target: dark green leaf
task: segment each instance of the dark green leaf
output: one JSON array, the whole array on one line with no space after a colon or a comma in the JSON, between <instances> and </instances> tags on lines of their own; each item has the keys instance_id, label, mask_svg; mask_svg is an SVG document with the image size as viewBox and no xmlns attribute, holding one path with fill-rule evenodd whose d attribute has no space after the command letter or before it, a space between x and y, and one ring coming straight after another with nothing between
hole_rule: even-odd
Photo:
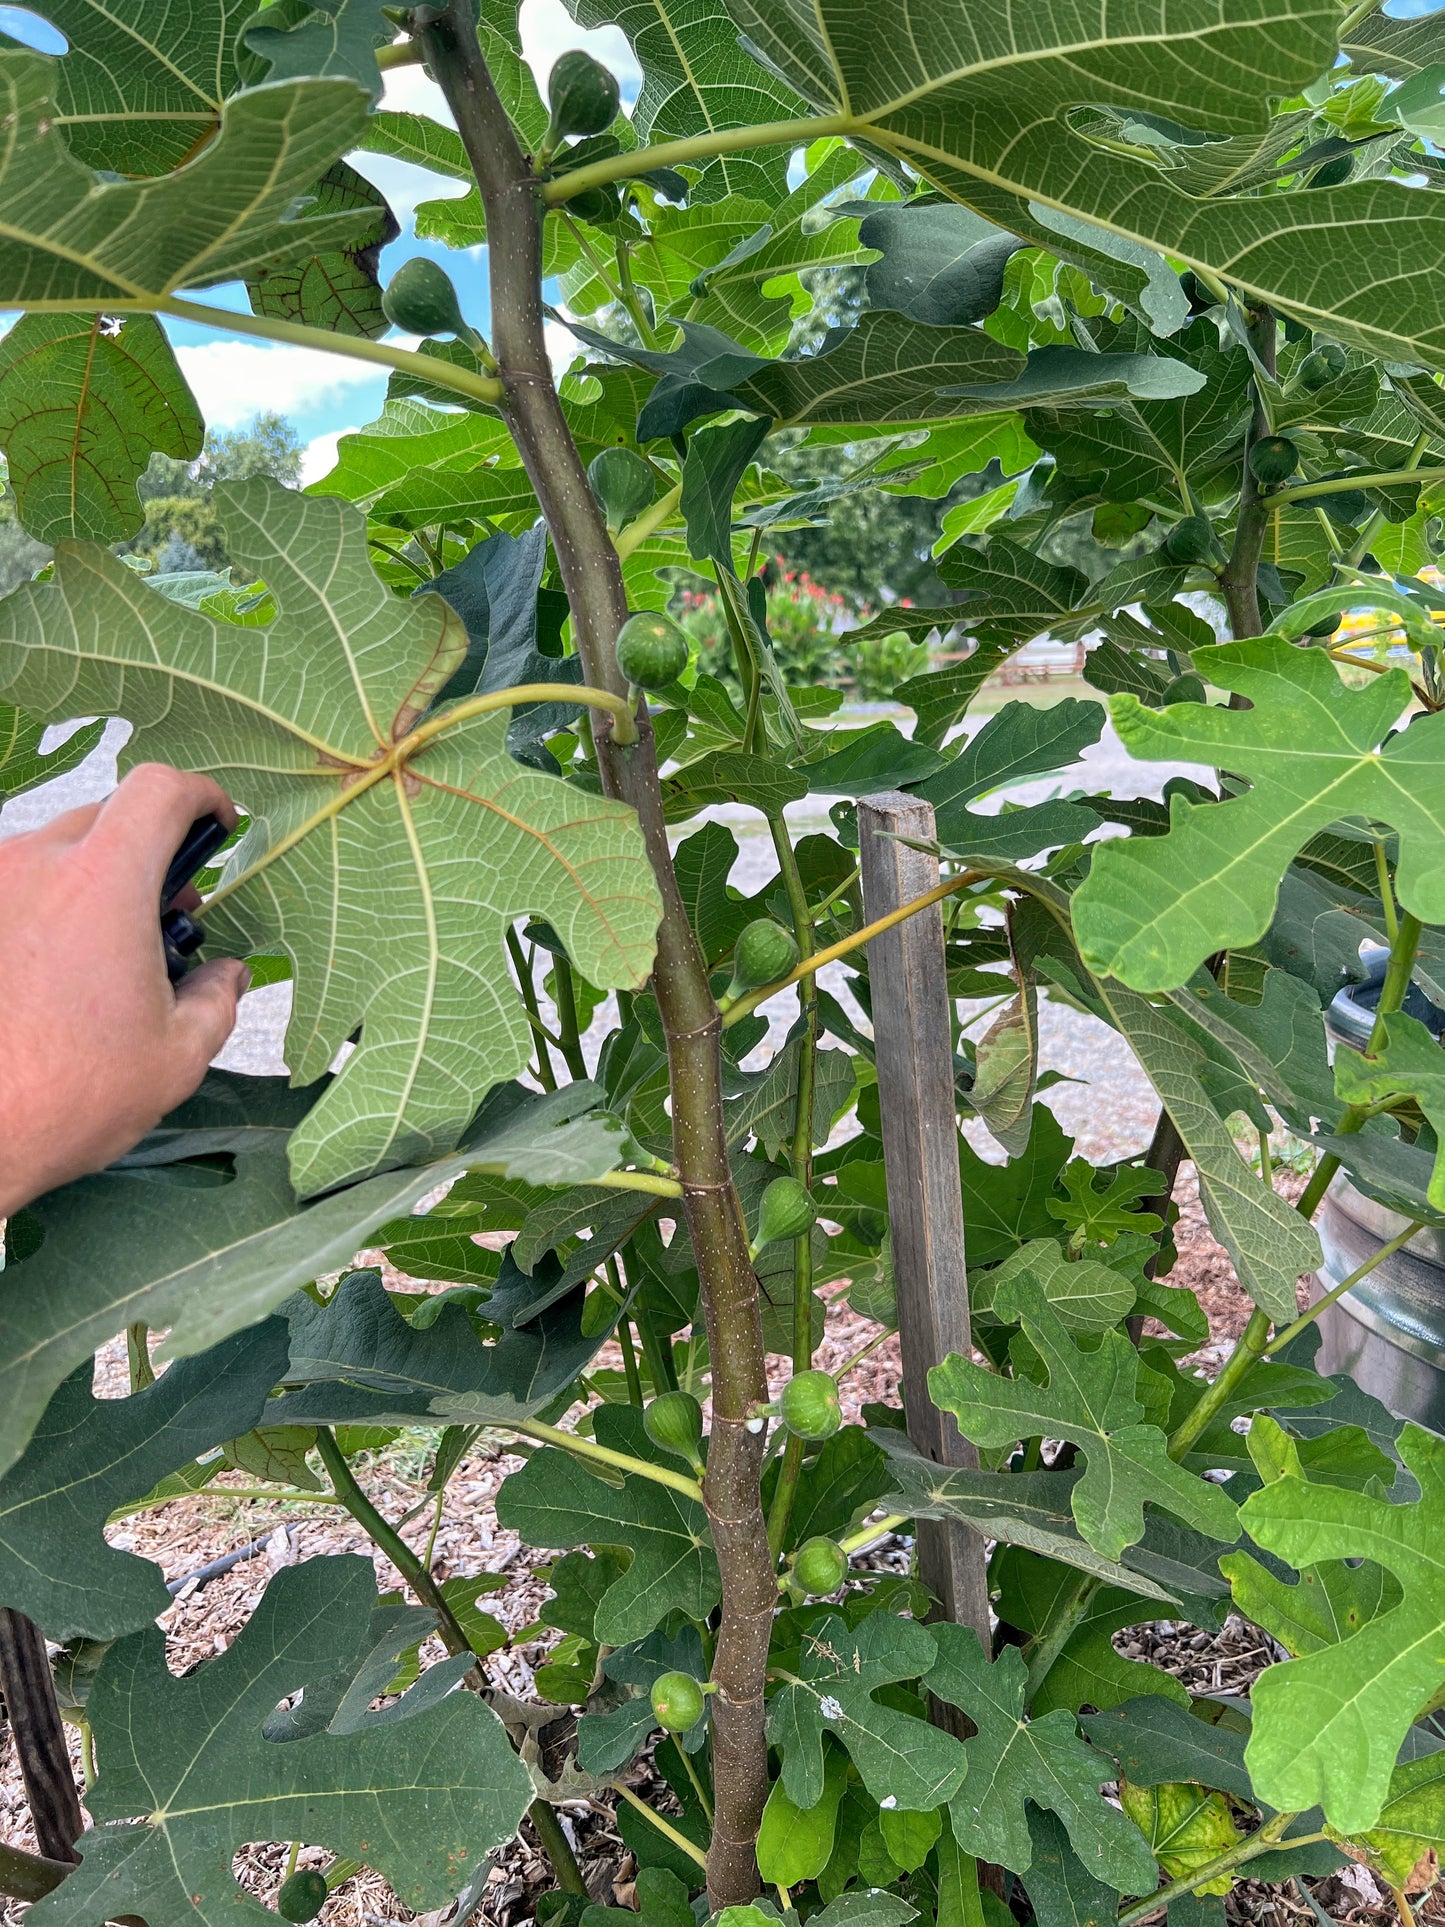
<instances>
[{"instance_id":1,"label":"dark green leaf","mask_svg":"<svg viewBox=\"0 0 1445 1927\"><path fill-rule=\"evenodd\" d=\"M1082 1717L1081 1724L1093 1743L1116 1760L1122 1776L1144 1788L1172 1782L1190 1782L1229 1793L1246 1802L1255 1796L1244 1762L1245 1735L1230 1726L1208 1723L1175 1699L1151 1694Z\"/></svg>"},{"instance_id":2,"label":"dark green leaf","mask_svg":"<svg viewBox=\"0 0 1445 1927\"><path fill-rule=\"evenodd\" d=\"M373 1716L348 1733L325 1731L279 1745L264 1738L263 1723L283 1697L336 1676L339 1654L367 1663L374 1584L370 1560L345 1555L314 1560L278 1574L228 1651L181 1679L169 1673L162 1632L151 1627L116 1644L103 1662L86 1706L103 1769L86 1797L95 1825L82 1836L81 1866L39 1906L39 1917L56 1927L105 1922L117 1912L140 1913L155 1927L252 1918L258 1923L275 1917L236 1887L231 1857L248 1840L300 1837L377 1868L407 1908L444 1906L479 1857L511 1836L534 1792L498 1718L474 1694L454 1693L431 1705L424 1680L414 1690L420 1710Z\"/></svg>"},{"instance_id":3,"label":"dark green leaf","mask_svg":"<svg viewBox=\"0 0 1445 1927\"><path fill-rule=\"evenodd\" d=\"M325 251L271 272L261 272L247 286L256 314L377 340L391 325L382 310L379 270L380 251L399 236L401 229L383 194L347 163L339 160L326 171L316 188L309 216L313 219L346 213L370 214L372 218L344 248Z\"/></svg>"},{"instance_id":4,"label":"dark green leaf","mask_svg":"<svg viewBox=\"0 0 1445 1927\"><path fill-rule=\"evenodd\" d=\"M97 1400L91 1391L92 1366L88 1360L66 1379L49 1403L25 1452L0 1480L0 1600L34 1619L53 1639L110 1639L144 1625L166 1609L167 1593L159 1568L105 1543L103 1529L111 1512L147 1494L162 1478L255 1424L286 1367L285 1322L272 1318L195 1357L179 1360L146 1389L121 1400Z\"/></svg>"},{"instance_id":5,"label":"dark green leaf","mask_svg":"<svg viewBox=\"0 0 1445 1927\"><path fill-rule=\"evenodd\" d=\"M351 1273L324 1307L300 1296L290 1305L291 1353L285 1381L293 1390L275 1408L276 1419L296 1425L394 1420L508 1423L534 1415L575 1379L607 1338L611 1326L585 1331L577 1297L559 1303L489 1344L479 1339L463 1306L451 1302L424 1325L402 1318L374 1271Z\"/></svg>"},{"instance_id":6,"label":"dark green leaf","mask_svg":"<svg viewBox=\"0 0 1445 1927\"><path fill-rule=\"evenodd\" d=\"M620 1487L602 1481L570 1454L551 1447L538 1452L498 1490L498 1520L530 1544L540 1546L621 1545L632 1551L632 1565L607 1591L596 1609L595 1630L600 1642L617 1645L644 1638L675 1608L703 1620L720 1597L717 1567L702 1506L673 1489L636 1475L628 1475ZM597 1442L653 1463L671 1463L645 1436L640 1412L630 1407L601 1407L596 1414Z\"/></svg>"},{"instance_id":7,"label":"dark green leaf","mask_svg":"<svg viewBox=\"0 0 1445 1927\"><path fill-rule=\"evenodd\" d=\"M974 1629L945 1624L934 1628L939 1657L925 1679L930 1691L966 1711L979 1730L965 1745L967 1772L949 1807L954 1836L968 1852L1025 1875L1032 1864L1032 1846L1026 1821L1026 1801L1057 1813L1084 1868L1121 1892L1152 1892L1157 1876L1154 1859L1136 1826L1101 1798L1100 1785L1116 1776L1111 1762L1079 1739L1073 1716L1059 1710L1026 1722L1027 1683L1025 1662L1017 1647L1005 1647L994 1664L983 1655Z\"/></svg>"},{"instance_id":8,"label":"dark green leaf","mask_svg":"<svg viewBox=\"0 0 1445 1927\"><path fill-rule=\"evenodd\" d=\"M1055 1814L1030 1806L1027 1817L1032 1853L1025 1887L1040 1927L1112 1927L1118 1916L1118 1893L1093 1876L1073 1851L1063 1824Z\"/></svg>"},{"instance_id":9,"label":"dark green leaf","mask_svg":"<svg viewBox=\"0 0 1445 1927\"><path fill-rule=\"evenodd\" d=\"M873 1799L891 1798L900 1811L927 1811L947 1800L963 1776L964 1756L958 1740L914 1715L873 1697L878 1688L925 1674L935 1661L935 1631L885 1613L873 1613L850 1632L842 1618L832 1613L810 1626L803 1636L798 1675L781 1686L769 1703L767 1735L783 1756L782 1780L789 1796L800 1808L816 1806L824 1791L824 1739L829 1732L843 1744Z\"/></svg>"},{"instance_id":10,"label":"dark green leaf","mask_svg":"<svg viewBox=\"0 0 1445 1927\"><path fill-rule=\"evenodd\" d=\"M714 560L730 571L732 564L731 534L733 496L770 429L766 419L744 418L722 427L701 429L691 437L683 467L681 507L686 523L689 552L697 560Z\"/></svg>"},{"instance_id":11,"label":"dark green leaf","mask_svg":"<svg viewBox=\"0 0 1445 1927\"><path fill-rule=\"evenodd\" d=\"M990 1448L1041 1435L1072 1439L1086 1458L1086 1473L1071 1493L1071 1507L1082 1534L1106 1557L1113 1558L1144 1535L1144 1502L1153 1502L1202 1531L1228 1541L1238 1535L1233 1506L1221 1490L1181 1470L1166 1454L1164 1436L1154 1425L1143 1423L1144 1409L1134 1393L1138 1355L1122 1333L1105 1333L1094 1352L1078 1348L1030 1274L1022 1273L997 1289L994 1310L1004 1317L1016 1315L1049 1374L1047 1391L1020 1377L1006 1379L954 1354L929 1372L930 1391L937 1405L955 1415L964 1436Z\"/></svg>"}]
</instances>

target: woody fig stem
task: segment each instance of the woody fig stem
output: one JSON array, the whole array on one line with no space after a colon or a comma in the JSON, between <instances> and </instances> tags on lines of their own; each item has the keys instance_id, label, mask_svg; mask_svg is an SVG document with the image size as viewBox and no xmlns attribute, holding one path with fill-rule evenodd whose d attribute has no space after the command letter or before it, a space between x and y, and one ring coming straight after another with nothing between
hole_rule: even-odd
<instances>
[{"instance_id":1,"label":"woody fig stem","mask_svg":"<svg viewBox=\"0 0 1445 1927\"><path fill-rule=\"evenodd\" d=\"M747 1430L748 1414L767 1394L759 1296L724 1136L720 1018L671 866L650 721L640 705L635 745L619 746L608 719L594 730L603 787L635 809L664 903L652 983L669 1048L675 1157L701 1284L712 1368L712 1428L704 1496L723 1584L713 1677L719 1687L713 1710L716 1818L708 1859L709 1904L714 1910L748 1901L759 1890L754 1846L768 1789L763 1696L775 1587L760 1499L762 1436ZM450 0L445 9L421 8L414 14L427 64L442 86L478 182L486 220L495 354L502 391L501 408L549 527L586 681L625 697L628 685L615 660L614 642L628 612L621 568L554 386L543 333L541 195L488 72L466 0Z\"/></svg>"}]
</instances>

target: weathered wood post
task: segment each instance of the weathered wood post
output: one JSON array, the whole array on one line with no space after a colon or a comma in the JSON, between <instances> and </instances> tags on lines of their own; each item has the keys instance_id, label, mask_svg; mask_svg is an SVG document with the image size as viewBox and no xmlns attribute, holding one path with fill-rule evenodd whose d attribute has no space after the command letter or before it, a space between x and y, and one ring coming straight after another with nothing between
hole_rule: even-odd
<instances>
[{"instance_id":1,"label":"weathered wood post","mask_svg":"<svg viewBox=\"0 0 1445 1927\"><path fill-rule=\"evenodd\" d=\"M933 905L873 939L867 952L907 1423L912 1442L927 1458L950 1467L977 1468L977 1451L927 1396L927 1371L951 1351L969 1356L971 1345L950 1020L941 905ZM857 810L865 919L872 922L925 893L939 883L938 861L896 839L931 840L936 832L932 806L898 791L861 799ZM918 1521L918 1575L940 1601L944 1618L976 1629L985 1653L991 1652L984 1541L972 1528L954 1522Z\"/></svg>"},{"instance_id":2,"label":"weathered wood post","mask_svg":"<svg viewBox=\"0 0 1445 1927\"><path fill-rule=\"evenodd\" d=\"M13 1609L0 1609L0 1681L40 1852L52 1860L76 1863L80 1858L73 1845L83 1830L82 1814L43 1634L27 1616Z\"/></svg>"}]
</instances>

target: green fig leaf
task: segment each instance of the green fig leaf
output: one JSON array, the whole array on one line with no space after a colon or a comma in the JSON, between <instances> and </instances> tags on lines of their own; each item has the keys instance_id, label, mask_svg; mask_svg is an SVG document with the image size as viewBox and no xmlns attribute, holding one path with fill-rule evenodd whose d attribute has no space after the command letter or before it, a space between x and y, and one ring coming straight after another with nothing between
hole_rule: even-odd
<instances>
[{"instance_id":1,"label":"green fig leaf","mask_svg":"<svg viewBox=\"0 0 1445 1927\"><path fill-rule=\"evenodd\" d=\"M142 527L144 512L135 486L153 451L187 461L201 454L204 424L163 330L152 315L131 315L112 322L99 314L24 314L0 342L0 434L19 521L36 539L52 543L70 536L108 543L126 540Z\"/></svg>"},{"instance_id":2,"label":"green fig leaf","mask_svg":"<svg viewBox=\"0 0 1445 1927\"><path fill-rule=\"evenodd\" d=\"M326 1730L280 1743L265 1737L263 1726L281 1699L313 1684L335 1680L339 1655L354 1654L358 1671L369 1654L374 1583L370 1559L344 1555L314 1559L278 1574L228 1650L181 1679L169 1673L161 1630L150 1627L115 1644L103 1661L86 1706L102 1771L86 1797L95 1825L82 1836L80 1867L37 1907L50 1927L99 1927L119 1909L162 1927L275 1917L236 1886L231 1857L247 1840L301 1838L377 1868L409 1909L443 1907L490 1848L511 1837L534 1791L498 1717L474 1694L453 1692L435 1703L423 1679L397 1708L365 1717L353 1731Z\"/></svg>"},{"instance_id":3,"label":"green fig leaf","mask_svg":"<svg viewBox=\"0 0 1445 1927\"><path fill-rule=\"evenodd\" d=\"M1386 742L1412 699L1408 681L1399 670L1381 674L1364 690L1348 689L1328 655L1269 637L1197 651L1194 665L1210 682L1250 697L1248 711L1191 702L1149 710L1125 692L1110 699L1114 724L1131 755L1223 766L1252 782L1249 792L1219 803L1194 805L1176 794L1167 835L1113 840L1101 845L1074 902L1074 926L1081 954L1092 969L1143 991L1174 990L1217 950L1248 947L1263 936L1273 917L1281 876L1304 844L1339 816L1363 816L1392 824L1401 834L1396 888L1403 906L1428 922L1445 921L1445 887L1434 855L1445 820L1445 767L1438 740L1445 725L1425 715Z\"/></svg>"},{"instance_id":4,"label":"green fig leaf","mask_svg":"<svg viewBox=\"0 0 1445 1927\"><path fill-rule=\"evenodd\" d=\"M927 1812L945 1802L957 1787L966 1765L960 1742L922 1718L873 1697L879 1688L927 1673L935 1659L935 1630L886 1613L872 1613L850 1632L842 1618L832 1613L811 1624L803 1634L798 1675L789 1677L769 1701L768 1736L783 1756L782 1781L790 1798L801 1808L814 1807L825 1793L824 1742L829 1733L844 1746L871 1796L904 1811Z\"/></svg>"},{"instance_id":5,"label":"green fig leaf","mask_svg":"<svg viewBox=\"0 0 1445 1927\"><path fill-rule=\"evenodd\" d=\"M91 1389L93 1369L88 1360L65 1380L50 1401L25 1452L0 1480L0 1601L36 1621L52 1639L111 1639L143 1626L167 1609L168 1597L160 1569L151 1562L107 1545L102 1532L111 1513L146 1494L164 1477L256 1423L285 1369L287 1347L284 1321L272 1318L192 1358L178 1360L150 1386L123 1399L96 1400Z\"/></svg>"},{"instance_id":6,"label":"green fig leaf","mask_svg":"<svg viewBox=\"0 0 1445 1927\"><path fill-rule=\"evenodd\" d=\"M721 1596L718 1572L702 1505L676 1490L639 1475L627 1475L620 1484L607 1483L565 1450L545 1447L502 1483L497 1499L499 1522L536 1547L569 1547L598 1544L625 1546L633 1555L628 1571L608 1588L595 1610L596 1639L611 1646L645 1638L675 1609L703 1620ZM596 1414L597 1441L610 1449L676 1470L676 1462L647 1439L640 1410L604 1405Z\"/></svg>"},{"instance_id":7,"label":"green fig leaf","mask_svg":"<svg viewBox=\"0 0 1445 1927\"><path fill-rule=\"evenodd\" d=\"M1113 1762L1080 1739L1073 1715L1059 1710L1026 1721L1027 1671L1020 1649L1007 1646L993 1664L982 1653L975 1630L944 1623L934 1628L939 1657L924 1682L937 1697L966 1710L979 1731L963 1744L968 1770L949 1807L954 1837L965 1850L1023 1876L1032 1864L1032 1845L1026 1820L1027 1801L1058 1814L1084 1868L1120 1892L1152 1892L1157 1876L1154 1858L1137 1827L1101 1797L1101 1784L1116 1777Z\"/></svg>"},{"instance_id":8,"label":"green fig leaf","mask_svg":"<svg viewBox=\"0 0 1445 1927\"><path fill-rule=\"evenodd\" d=\"M1086 1459L1086 1472L1071 1494L1071 1509L1082 1535L1111 1560L1144 1536L1144 1503L1158 1505L1201 1531L1228 1542L1239 1536L1234 1506L1222 1490L1182 1470L1167 1455L1164 1434L1147 1422L1135 1391L1139 1357L1123 1333L1106 1332L1095 1350L1086 1353L1075 1343L1032 1275L1022 1271L995 1292L995 1313L1017 1318L1048 1372L1047 1388L1020 1377L1005 1378L953 1353L929 1372L929 1388L936 1405L954 1415L964 1436L991 1449L1041 1435L1075 1442Z\"/></svg>"},{"instance_id":9,"label":"green fig leaf","mask_svg":"<svg viewBox=\"0 0 1445 1927\"><path fill-rule=\"evenodd\" d=\"M286 1054L297 1083L317 1079L359 1025L359 1046L290 1141L292 1181L305 1196L383 1167L449 1151L487 1090L524 1068L532 1049L501 941L512 917L529 910L552 923L581 972L595 985L639 984L649 970L659 898L631 810L518 766L506 752L507 712L478 715L433 739L381 781L360 781L411 729L466 653L460 621L438 596L398 602L370 567L361 515L330 498L299 496L260 476L215 492L237 564L270 587L280 612L267 627L239 629L167 601L101 549L63 548L53 583L17 590L0 614L0 684L37 717L123 713L134 725L126 760L160 759L211 773L249 810L253 823L226 874L239 891L206 917L212 940L241 955L279 951L291 958L297 983Z\"/></svg>"},{"instance_id":10,"label":"green fig leaf","mask_svg":"<svg viewBox=\"0 0 1445 1927\"><path fill-rule=\"evenodd\" d=\"M1367 1559L1392 1574L1402 1590L1400 1600L1334 1644L1268 1669L1253 1689L1254 1727L1246 1759L1258 1795L1281 1810L1303 1810L1319 1803L1333 1826L1347 1833L1361 1833L1377 1823L1388 1796L1393 1767L1410 1724L1445 1681L1445 1596L1439 1578L1445 1555L1445 1441L1408 1424L1399 1436L1399 1456L1420 1485L1420 1500L1404 1504L1291 1476L1280 1477L1250 1496L1240 1509L1241 1522L1256 1543L1303 1571L1332 1559Z\"/></svg>"}]
</instances>

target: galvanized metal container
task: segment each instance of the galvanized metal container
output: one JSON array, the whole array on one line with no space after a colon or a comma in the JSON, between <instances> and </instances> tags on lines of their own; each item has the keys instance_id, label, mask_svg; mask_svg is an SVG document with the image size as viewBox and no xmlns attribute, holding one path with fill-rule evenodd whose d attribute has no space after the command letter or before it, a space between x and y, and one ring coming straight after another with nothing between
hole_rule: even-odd
<instances>
[{"instance_id":1,"label":"galvanized metal container","mask_svg":"<svg viewBox=\"0 0 1445 1927\"><path fill-rule=\"evenodd\" d=\"M1345 1372L1394 1413L1445 1434L1445 1229L1426 1228L1320 1317L1321 1345L1316 1364L1324 1374ZM1328 1292L1401 1231L1408 1221L1362 1194L1341 1173L1330 1186L1317 1221L1324 1255L1317 1296ZM1325 1017L1334 1039L1361 1050L1368 1041L1383 979L1387 951L1365 951L1368 979L1338 992ZM1412 985L1404 1007L1439 1036L1445 1028L1445 1014Z\"/></svg>"}]
</instances>

